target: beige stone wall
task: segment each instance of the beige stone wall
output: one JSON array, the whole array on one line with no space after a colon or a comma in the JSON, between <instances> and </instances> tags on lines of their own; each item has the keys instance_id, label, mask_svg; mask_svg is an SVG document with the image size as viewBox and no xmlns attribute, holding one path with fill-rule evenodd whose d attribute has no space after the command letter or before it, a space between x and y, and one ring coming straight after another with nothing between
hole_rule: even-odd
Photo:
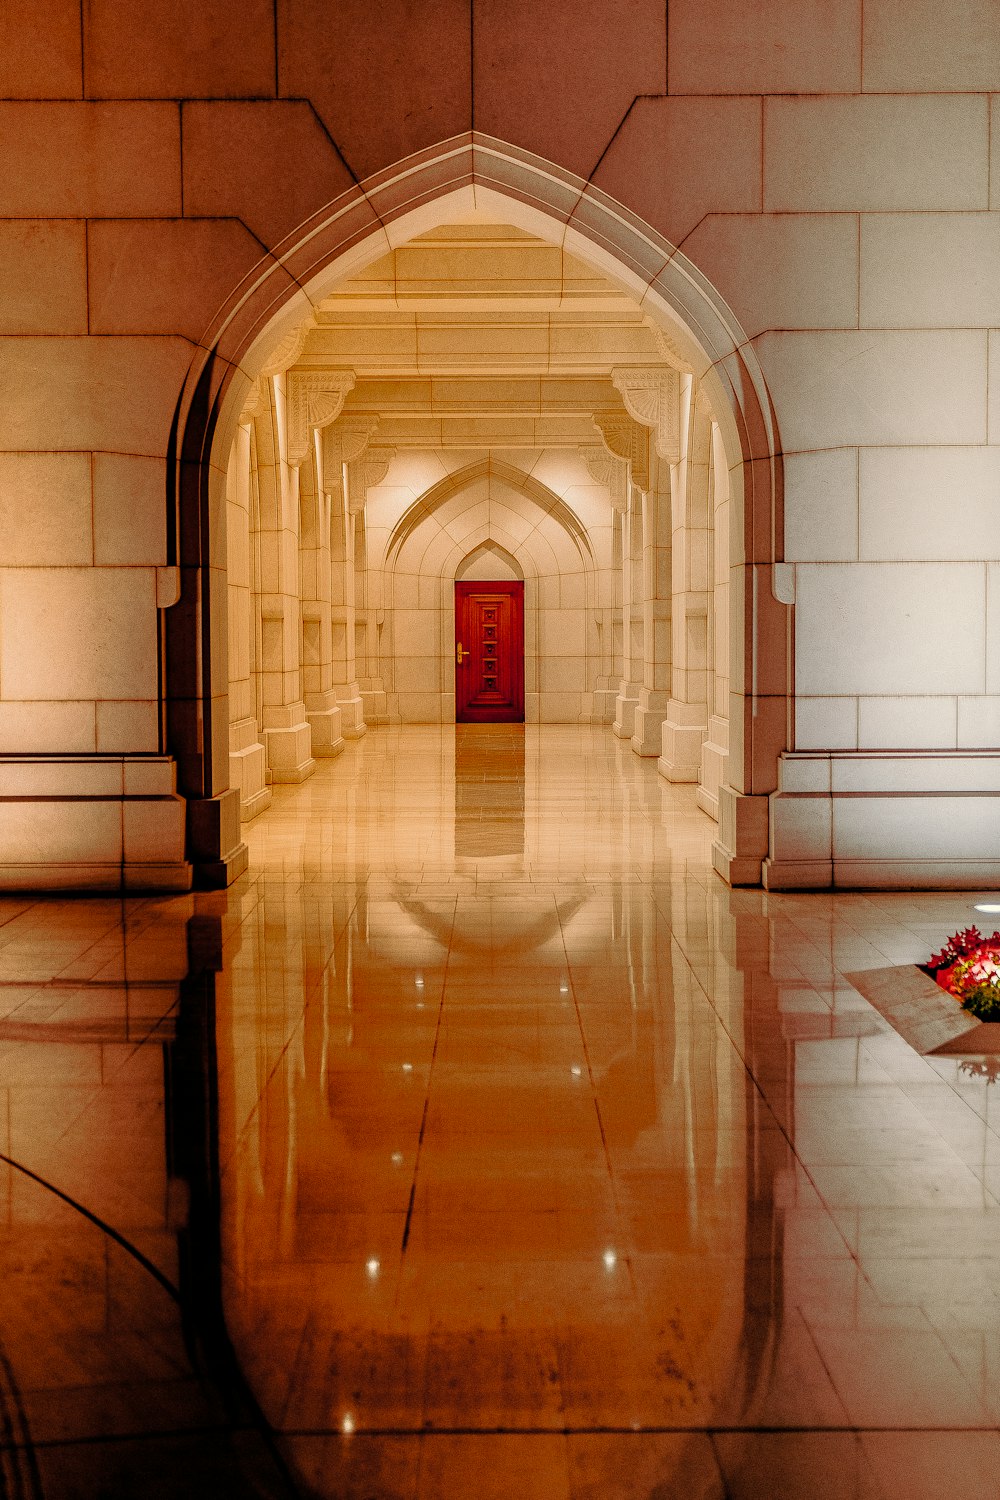
<instances>
[{"instance_id":1,"label":"beige stone wall","mask_svg":"<svg viewBox=\"0 0 1000 1500\"><path fill-rule=\"evenodd\" d=\"M688 327L731 404L718 410L732 481L730 732L719 868L745 879L770 849L773 884L988 882L999 877L1000 629L996 508L1000 323L994 94L1000 90L1000 32L988 0L792 4L760 0L749 28L714 1L617 0L604 6L477 3L474 38L466 5L323 6L316 0L234 6L222 0L139 7L122 0L51 0L4 16L0 66L0 507L3 541L0 563L0 879L9 884L169 884L228 877L242 861L228 767L224 469L232 430L212 478L196 431L210 431L230 369L281 305L307 314L332 201L353 193L341 247L390 222L409 233L388 181L359 194L355 184L471 130L509 143L505 181L485 169L479 185L527 213L538 195L516 176L518 150L555 164L544 212L550 238L572 240L647 306L686 306ZM764 481L778 496L767 536L753 498ZM752 387L770 397L756 429L742 401ZM593 228L608 203L623 204L614 234ZM284 674L296 642L265 643ZM651 249L625 253L634 215ZM294 704L282 702L276 731L296 732Z\"/></svg>"}]
</instances>

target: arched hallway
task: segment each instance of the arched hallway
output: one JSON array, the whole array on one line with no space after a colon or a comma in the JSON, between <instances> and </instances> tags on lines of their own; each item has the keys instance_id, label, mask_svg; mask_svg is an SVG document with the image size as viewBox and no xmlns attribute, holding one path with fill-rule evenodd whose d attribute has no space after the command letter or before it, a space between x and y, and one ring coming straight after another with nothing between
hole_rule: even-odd
<instances>
[{"instance_id":1,"label":"arched hallway","mask_svg":"<svg viewBox=\"0 0 1000 1500\"><path fill-rule=\"evenodd\" d=\"M603 726L401 726L376 728L299 785L281 786L250 829L250 867L228 891L183 897L0 901L3 1259L12 1293L0 1314L4 1402L19 1439L6 1461L15 1494L70 1500L81 1474L115 1500L130 1500L156 1471L159 1495L402 1500L570 1500L830 1494L841 1500L982 1500L999 1460L994 1384L999 1154L989 1079L956 1058L920 1058L859 995L846 976L861 968L915 961L968 914L961 894L785 895L728 889L711 867L711 824L691 787L673 787Z\"/></svg>"}]
</instances>

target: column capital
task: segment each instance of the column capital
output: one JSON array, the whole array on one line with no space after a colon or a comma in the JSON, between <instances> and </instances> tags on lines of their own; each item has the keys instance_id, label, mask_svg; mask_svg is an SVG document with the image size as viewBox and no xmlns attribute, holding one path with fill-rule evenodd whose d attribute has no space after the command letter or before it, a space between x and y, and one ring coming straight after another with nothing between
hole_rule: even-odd
<instances>
[{"instance_id":1,"label":"column capital","mask_svg":"<svg viewBox=\"0 0 1000 1500\"><path fill-rule=\"evenodd\" d=\"M612 383L621 394L627 412L635 421L653 432L655 449L658 456L669 463L677 463L680 458L680 378L677 370L658 367L618 367L612 370Z\"/></svg>"},{"instance_id":2,"label":"column capital","mask_svg":"<svg viewBox=\"0 0 1000 1500\"><path fill-rule=\"evenodd\" d=\"M285 373L299 358L304 348L307 337L316 325L314 318L309 318L281 338L264 359L258 371L258 378L267 379Z\"/></svg>"},{"instance_id":3,"label":"column capital","mask_svg":"<svg viewBox=\"0 0 1000 1500\"><path fill-rule=\"evenodd\" d=\"M395 449L391 447L368 447L362 456L349 464L348 475L348 491L349 509L352 514L357 514L363 510L366 503L368 490L380 484L385 478L395 454Z\"/></svg>"},{"instance_id":4,"label":"column capital","mask_svg":"<svg viewBox=\"0 0 1000 1500\"><path fill-rule=\"evenodd\" d=\"M342 465L355 463L367 449L378 427L379 420L378 416L357 416L335 420L324 427L322 439L324 471L330 476L331 487L339 485Z\"/></svg>"},{"instance_id":5,"label":"column capital","mask_svg":"<svg viewBox=\"0 0 1000 1500\"><path fill-rule=\"evenodd\" d=\"M346 397L355 384L355 374L351 371L293 371L286 376L287 433L287 457L290 464L297 467L309 456L312 431L317 428L324 428L335 421L342 410Z\"/></svg>"},{"instance_id":6,"label":"column capital","mask_svg":"<svg viewBox=\"0 0 1000 1500\"><path fill-rule=\"evenodd\" d=\"M628 463L632 480L640 489L648 490L650 486L650 474L648 433L645 427L636 422L627 411L617 408L594 412L592 420L609 454Z\"/></svg>"},{"instance_id":7,"label":"column capital","mask_svg":"<svg viewBox=\"0 0 1000 1500\"><path fill-rule=\"evenodd\" d=\"M615 456L604 447L581 447L579 451L587 466L589 472L595 483L605 486L609 490L613 509L622 513L626 508L628 492L628 466L626 461Z\"/></svg>"},{"instance_id":8,"label":"column capital","mask_svg":"<svg viewBox=\"0 0 1000 1500\"><path fill-rule=\"evenodd\" d=\"M245 396L239 418L239 424L244 425L252 422L254 418L263 416L267 408L267 401L263 379L259 378L252 382Z\"/></svg>"},{"instance_id":9,"label":"column capital","mask_svg":"<svg viewBox=\"0 0 1000 1500\"><path fill-rule=\"evenodd\" d=\"M681 373L692 373L692 367L687 357L679 345L656 320L651 314L647 314L643 320L646 327L651 331L661 356L668 365Z\"/></svg>"}]
</instances>

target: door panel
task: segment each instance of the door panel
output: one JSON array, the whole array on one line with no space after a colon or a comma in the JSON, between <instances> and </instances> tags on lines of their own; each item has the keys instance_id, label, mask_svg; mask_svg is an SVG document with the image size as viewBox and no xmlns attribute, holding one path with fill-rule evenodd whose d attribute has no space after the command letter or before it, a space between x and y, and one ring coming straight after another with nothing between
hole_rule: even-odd
<instances>
[{"instance_id":1,"label":"door panel","mask_svg":"<svg viewBox=\"0 0 1000 1500\"><path fill-rule=\"evenodd\" d=\"M523 581L498 582L455 582L456 662L456 722L524 722L524 674Z\"/></svg>"}]
</instances>

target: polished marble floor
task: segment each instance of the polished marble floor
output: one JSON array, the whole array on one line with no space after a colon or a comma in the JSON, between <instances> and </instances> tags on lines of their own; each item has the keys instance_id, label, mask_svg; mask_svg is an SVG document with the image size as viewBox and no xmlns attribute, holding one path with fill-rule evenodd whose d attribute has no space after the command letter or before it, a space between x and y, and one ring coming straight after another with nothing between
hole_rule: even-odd
<instances>
[{"instance_id":1,"label":"polished marble floor","mask_svg":"<svg viewBox=\"0 0 1000 1500\"><path fill-rule=\"evenodd\" d=\"M0 901L0 1494L38 1497L310 1496L333 1500L812 1500L982 1500L1000 1495L1000 1151L996 1086L974 1060L918 1057L844 978L855 970L918 961L972 915L969 893L782 895L728 890L711 871L712 828L688 787L671 787L604 729L456 726L375 730L301 786L276 788L272 808L247 828L251 869L230 892L169 899Z\"/></svg>"}]
</instances>

